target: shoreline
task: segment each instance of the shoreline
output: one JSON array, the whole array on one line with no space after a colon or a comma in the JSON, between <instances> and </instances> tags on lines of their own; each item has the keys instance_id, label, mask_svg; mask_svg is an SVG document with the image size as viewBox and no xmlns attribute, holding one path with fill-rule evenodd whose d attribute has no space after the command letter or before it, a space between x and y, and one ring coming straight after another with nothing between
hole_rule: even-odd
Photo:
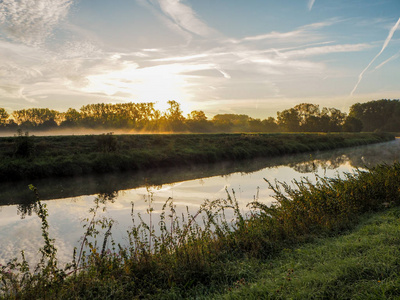
<instances>
[{"instance_id":1,"label":"shoreline","mask_svg":"<svg viewBox=\"0 0 400 300\"><path fill-rule=\"evenodd\" d=\"M385 133L333 133L329 134L319 133L284 133L278 134L183 134L161 135L114 135L110 134L81 136L31 136L0 138L0 182L53 178L71 177L84 175L114 173L122 171L140 171L153 169L227 161L239 161L247 159L275 157L284 155L326 150L371 144L388 141L395 139L394 135ZM22 147L23 154L18 153L18 147Z\"/></svg>"}]
</instances>

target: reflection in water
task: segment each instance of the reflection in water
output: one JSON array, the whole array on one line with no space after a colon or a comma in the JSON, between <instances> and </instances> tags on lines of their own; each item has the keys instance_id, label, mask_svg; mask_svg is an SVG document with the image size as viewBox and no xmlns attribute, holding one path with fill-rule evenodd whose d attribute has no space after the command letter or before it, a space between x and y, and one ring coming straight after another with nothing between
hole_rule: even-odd
<instances>
[{"instance_id":1,"label":"reflection in water","mask_svg":"<svg viewBox=\"0 0 400 300\"><path fill-rule=\"evenodd\" d=\"M230 175L236 173L249 174L267 168L282 166L287 166L300 173L312 173L319 168L323 170L332 170L337 169L348 162L353 168L369 168L381 163L390 163L400 160L400 139L390 142L350 148L339 149L308 154L287 155L280 157L264 158L235 162L223 162L215 164L198 165L175 168L151 170L144 172L110 174L98 176L90 176L71 178L35 180L16 183L6 183L0 184L0 205L21 204L29 205L34 202L34 196L27 187L31 183L39 189L41 200L62 199L87 195L112 193L122 190L128 190L146 186L161 187L166 184L215 176L223 176L228 180Z\"/></svg>"},{"instance_id":2,"label":"reflection in water","mask_svg":"<svg viewBox=\"0 0 400 300\"><path fill-rule=\"evenodd\" d=\"M18 204L17 209L17 214L21 216L21 219L23 219L27 216L31 216L33 212L37 213L37 204L35 200L34 201L25 203Z\"/></svg>"},{"instance_id":3,"label":"reflection in water","mask_svg":"<svg viewBox=\"0 0 400 300\"><path fill-rule=\"evenodd\" d=\"M225 162L213 165L191 166L166 170L156 170L140 173L112 174L108 176L89 177L57 180L47 180L32 182L39 190L41 199L46 203L49 211L50 235L57 240L58 253L61 261L69 261L73 248L78 246L82 233L82 220L88 218L87 214L97 196L107 208L101 215L116 221L113 227L113 236L117 242L126 243L126 229L133 225L130 213L134 202L136 212L146 212L149 203L144 201L151 193L155 222L157 222L162 207L167 199L173 198L177 213L186 213L186 207L192 214L196 212L205 199L213 200L226 197L226 188L230 191L235 190L239 204L243 208L256 197L267 204L272 202L271 192L263 179L285 181L287 182L305 176L314 177L313 173L323 176L333 177L340 172L348 172L355 168L371 167L379 163L391 163L399 160L400 140L381 144L307 154L295 155L269 159L259 159L232 164ZM42 244L40 224L36 216L31 214L35 211L34 196L25 183L16 184L3 184L0 189L0 225L2 229L0 233L0 263L18 255L23 248L28 258L34 260L37 250Z\"/></svg>"}]
</instances>

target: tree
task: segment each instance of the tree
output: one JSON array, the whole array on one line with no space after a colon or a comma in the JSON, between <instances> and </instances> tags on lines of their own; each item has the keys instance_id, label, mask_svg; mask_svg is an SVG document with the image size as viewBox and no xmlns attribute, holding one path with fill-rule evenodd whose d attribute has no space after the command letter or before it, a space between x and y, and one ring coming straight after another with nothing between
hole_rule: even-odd
<instances>
[{"instance_id":1,"label":"tree","mask_svg":"<svg viewBox=\"0 0 400 300\"><path fill-rule=\"evenodd\" d=\"M277 122L280 127L285 131L290 132L295 132L300 130L300 122L301 120L297 110L293 108L289 109L288 109L281 112L277 112Z\"/></svg>"},{"instance_id":2,"label":"tree","mask_svg":"<svg viewBox=\"0 0 400 300\"><path fill-rule=\"evenodd\" d=\"M371 101L364 103L357 103L351 106L349 116L359 119L362 123L363 127L363 131L368 131L383 130L400 131L400 127L397 127L396 124L400 125L400 124L397 120L399 119L400 107L400 100L395 100L381 99L383 100Z\"/></svg>"},{"instance_id":3,"label":"tree","mask_svg":"<svg viewBox=\"0 0 400 300\"><path fill-rule=\"evenodd\" d=\"M326 132L338 132L342 131L342 127L345 121L346 117L346 113L343 113L339 110L335 108L328 108L324 107L321 112L321 131Z\"/></svg>"},{"instance_id":4,"label":"tree","mask_svg":"<svg viewBox=\"0 0 400 300\"><path fill-rule=\"evenodd\" d=\"M7 112L4 108L0 108L0 126L2 127L6 126L8 118L9 118L9 114Z\"/></svg>"},{"instance_id":5,"label":"tree","mask_svg":"<svg viewBox=\"0 0 400 300\"><path fill-rule=\"evenodd\" d=\"M18 110L12 113L12 117L18 125L24 126L28 128L33 128L47 121L53 120L54 121L56 117L60 114L58 111L47 109L49 108L32 108L28 109Z\"/></svg>"},{"instance_id":6,"label":"tree","mask_svg":"<svg viewBox=\"0 0 400 300\"><path fill-rule=\"evenodd\" d=\"M207 119L207 118L204 112L203 111L199 111L195 110L193 111L188 115L188 119L190 120L197 121L206 121Z\"/></svg>"},{"instance_id":7,"label":"tree","mask_svg":"<svg viewBox=\"0 0 400 300\"><path fill-rule=\"evenodd\" d=\"M76 109L70 108L65 113L61 114L61 118L62 120L60 124L60 126L65 127L74 127L78 125L81 119L81 115Z\"/></svg>"},{"instance_id":8,"label":"tree","mask_svg":"<svg viewBox=\"0 0 400 300\"><path fill-rule=\"evenodd\" d=\"M210 132L212 128L212 124L207 119L207 117L203 111L196 111L196 110L187 115L189 116L188 117L186 121L186 125L189 131L194 132Z\"/></svg>"},{"instance_id":9,"label":"tree","mask_svg":"<svg viewBox=\"0 0 400 300\"><path fill-rule=\"evenodd\" d=\"M165 114L166 120L170 127L173 131L180 131L184 130L184 124L183 122L185 119L182 114L179 103L173 100L166 101L170 106L167 110Z\"/></svg>"},{"instance_id":10,"label":"tree","mask_svg":"<svg viewBox=\"0 0 400 300\"><path fill-rule=\"evenodd\" d=\"M348 116L345 120L345 121L343 125L343 131L348 132L361 132L363 125L361 120L351 116Z\"/></svg>"},{"instance_id":11,"label":"tree","mask_svg":"<svg viewBox=\"0 0 400 300\"><path fill-rule=\"evenodd\" d=\"M264 131L265 132L278 132L280 130L276 120L272 117L270 117L268 118L263 120L262 123Z\"/></svg>"},{"instance_id":12,"label":"tree","mask_svg":"<svg viewBox=\"0 0 400 300\"><path fill-rule=\"evenodd\" d=\"M249 122L251 119L248 115L240 114L218 114L213 117L212 122L217 129L223 131L233 131L237 132L244 131L248 131L249 129Z\"/></svg>"},{"instance_id":13,"label":"tree","mask_svg":"<svg viewBox=\"0 0 400 300\"><path fill-rule=\"evenodd\" d=\"M315 132L323 132L340 131L345 119L346 114L337 109L324 107L321 112L318 105L307 103L302 103L291 109L278 112L278 125L280 125L283 130L288 131Z\"/></svg>"}]
</instances>

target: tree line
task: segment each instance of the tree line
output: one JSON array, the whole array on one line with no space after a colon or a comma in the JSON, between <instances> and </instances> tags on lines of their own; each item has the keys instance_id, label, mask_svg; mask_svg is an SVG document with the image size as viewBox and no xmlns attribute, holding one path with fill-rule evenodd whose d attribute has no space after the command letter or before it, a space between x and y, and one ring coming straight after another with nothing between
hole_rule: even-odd
<instances>
[{"instance_id":1,"label":"tree line","mask_svg":"<svg viewBox=\"0 0 400 300\"><path fill-rule=\"evenodd\" d=\"M364 103L357 103L351 106L348 114L342 112L338 109L324 107L320 109L319 105L308 103L303 103L277 113L277 118L270 117L262 120L242 114L218 114L209 120L202 110L194 110L185 117L178 102L172 100L167 102L169 106L165 111L155 110L155 103L138 103L108 104L104 103L84 105L78 110L70 108L64 113L46 108L35 108L16 110L9 114L4 108L0 108L0 130L44 130L81 128L100 129L124 129L153 132L290 132L336 132L385 131L400 132L400 100L381 99Z\"/></svg>"}]
</instances>

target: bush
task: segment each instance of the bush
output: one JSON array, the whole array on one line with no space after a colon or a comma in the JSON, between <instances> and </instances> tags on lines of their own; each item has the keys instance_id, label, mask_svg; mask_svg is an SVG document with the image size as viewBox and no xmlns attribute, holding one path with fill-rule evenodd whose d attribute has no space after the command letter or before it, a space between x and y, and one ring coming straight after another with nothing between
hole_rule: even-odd
<instances>
[{"instance_id":1,"label":"bush","mask_svg":"<svg viewBox=\"0 0 400 300\"><path fill-rule=\"evenodd\" d=\"M111 131L110 133L104 134L97 136L96 140L97 142L97 147L104 153L116 152L118 147L118 143L117 139L113 134Z\"/></svg>"},{"instance_id":2,"label":"bush","mask_svg":"<svg viewBox=\"0 0 400 300\"><path fill-rule=\"evenodd\" d=\"M16 136L15 134L15 141L14 145L15 145L14 155L18 157L26 158L31 157L34 153L34 144L32 139L33 138L29 136L29 132L27 130L24 134L21 129L18 129L17 134Z\"/></svg>"}]
</instances>

